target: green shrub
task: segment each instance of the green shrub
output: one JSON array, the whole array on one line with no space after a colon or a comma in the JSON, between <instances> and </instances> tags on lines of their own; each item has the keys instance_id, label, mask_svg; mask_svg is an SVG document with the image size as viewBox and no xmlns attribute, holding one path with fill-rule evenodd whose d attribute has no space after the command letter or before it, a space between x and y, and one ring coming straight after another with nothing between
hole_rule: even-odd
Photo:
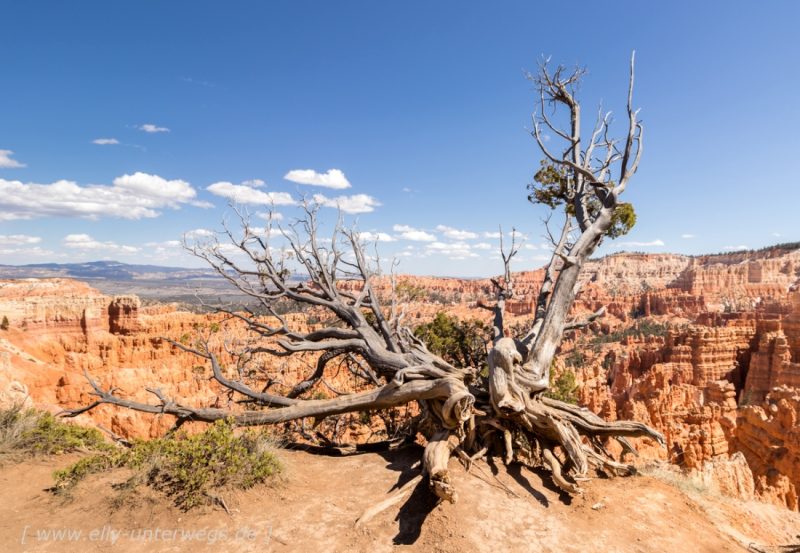
<instances>
[{"instance_id":1,"label":"green shrub","mask_svg":"<svg viewBox=\"0 0 800 553\"><path fill-rule=\"evenodd\" d=\"M112 448L104 439L102 434L97 430L63 422L51 414L30 409L23 409L20 405L0 412L0 455L5 457L23 455L50 455L82 450L106 450Z\"/></svg>"},{"instance_id":2,"label":"green shrub","mask_svg":"<svg viewBox=\"0 0 800 553\"><path fill-rule=\"evenodd\" d=\"M550 386L545 395L554 399L573 404L577 404L578 398L576 393L578 388L574 371L566 369L557 376L551 370L550 377Z\"/></svg>"},{"instance_id":3,"label":"green shrub","mask_svg":"<svg viewBox=\"0 0 800 553\"><path fill-rule=\"evenodd\" d=\"M203 432L190 436L182 433L167 437L147 441L136 440L129 449L103 453L82 459L76 463L53 474L56 481L54 490L62 493L71 489L88 475L115 467L125 467L133 470L134 474L130 481L131 485L143 483L171 497L177 506L185 510L214 501L214 491L228 489L245 489L262 482L281 471L281 465L272 451L271 442L263 433L249 430L237 435L231 421L217 421Z\"/></svg>"},{"instance_id":4,"label":"green shrub","mask_svg":"<svg viewBox=\"0 0 800 553\"><path fill-rule=\"evenodd\" d=\"M486 346L491 340L491 328L479 320L463 321L454 316L450 316L443 312L438 312L433 321L420 325L414 330L414 334L424 342L431 352L442 357L446 361L458 367L474 367L481 370L487 366L487 357Z\"/></svg>"}]
</instances>

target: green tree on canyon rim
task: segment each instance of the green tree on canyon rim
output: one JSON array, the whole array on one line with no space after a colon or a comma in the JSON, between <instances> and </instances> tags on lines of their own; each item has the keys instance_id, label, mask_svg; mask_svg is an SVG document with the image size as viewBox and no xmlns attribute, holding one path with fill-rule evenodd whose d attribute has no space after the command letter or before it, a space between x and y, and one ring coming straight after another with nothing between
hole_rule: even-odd
<instances>
[{"instance_id":1,"label":"green tree on canyon rim","mask_svg":"<svg viewBox=\"0 0 800 553\"><path fill-rule=\"evenodd\" d=\"M611 113L598 112L586 134L577 89L586 72L542 61L532 79L538 94L531 133L545 159L530 189L530 199L554 209L545 227L553 248L542 285L533 301L536 306L521 338L507 337L505 303L516 294L509 264L519 248L512 238L508 251L500 244L505 272L494 281L494 296L481 303L493 316L487 376L480 376L481 368L436 354L404 322L404 312L396 297L380 298L376 286L381 270L356 231L337 223L331 241L321 239L316 205L306 203L303 217L283 227L269 219L265 228L252 227L247 216L240 213L241 227L187 246L260 307L252 312L219 309L246 329L248 337L231 340L213 334L191 345L172 341L173 346L206 360L217 383L240 401L236 409L182 405L150 387L157 401L150 403L124 398L89 377L96 402L68 413L74 416L103 404L174 417L178 426L186 421L212 422L229 418L241 426L269 425L304 419L318 421L334 415L380 410L417 402L421 413L413 422L413 431L426 437L421 474L437 497L454 502L458 495L447 466L454 455L467 465L488 455L500 455L506 463L518 462L550 469L554 483L569 494L577 493L590 470L623 475L633 473L633 467L610 457L603 441L616 439L626 451L634 451L626 437L644 437L664 444L663 436L641 423L626 421L608 422L587 410L547 396L551 364L565 332L584 327L603 314L601 310L584 319L570 319L569 312L578 291L578 278L586 261L605 238L622 235L636 222L633 207L619 200L637 170L642 154L643 125L633 104L634 59L632 55L622 138L611 137ZM321 399L312 393L333 360L350 359L353 373L364 384L355 391ZM275 382L269 368L277 365L273 359L304 355L314 359L307 375L299 382ZM276 306L288 300L324 313L321 324L300 327ZM289 247L275 245L274 236L284 237ZM299 268L304 279L291 278ZM394 274L382 275L394 285Z\"/></svg>"}]
</instances>

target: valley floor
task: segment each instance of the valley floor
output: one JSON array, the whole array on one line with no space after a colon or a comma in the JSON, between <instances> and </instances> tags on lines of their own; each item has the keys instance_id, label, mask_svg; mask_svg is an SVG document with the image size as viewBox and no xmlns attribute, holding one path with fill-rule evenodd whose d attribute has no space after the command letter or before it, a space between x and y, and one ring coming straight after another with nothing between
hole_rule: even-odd
<instances>
[{"instance_id":1,"label":"valley floor","mask_svg":"<svg viewBox=\"0 0 800 553\"><path fill-rule=\"evenodd\" d=\"M438 505L423 484L407 499L381 513L360 529L353 522L368 508L380 502L395 485L401 485L415 474L410 468L420 455L412 449L383 455L367 454L343 458L332 458L291 451L280 451L286 469L280 482L224 497L231 514L218 507L184 513L173 507L166 498L146 489L123 496L111 486L126 479L119 470L91 478L79 485L70 500L54 496L45 490L52 484L51 472L75 460L75 456L60 456L1 467L0 551L96 552L173 551L264 551L287 552L334 551L429 551L463 553L486 551L631 552L693 551L711 553L745 551L750 543L761 546L796 543L800 528L800 514L762 503L736 501L706 492L686 491L650 476L609 480L597 479L586 484L587 493L571 500L554 489L547 476L523 469L476 465L468 475L455 460L450 464L460 496L458 503Z\"/></svg>"}]
</instances>

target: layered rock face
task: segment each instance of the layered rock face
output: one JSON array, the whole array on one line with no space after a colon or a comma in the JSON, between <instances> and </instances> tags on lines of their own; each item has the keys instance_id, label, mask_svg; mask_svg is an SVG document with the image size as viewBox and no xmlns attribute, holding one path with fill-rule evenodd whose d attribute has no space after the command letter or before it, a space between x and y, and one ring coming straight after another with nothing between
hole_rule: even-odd
<instances>
[{"instance_id":1,"label":"layered rock face","mask_svg":"<svg viewBox=\"0 0 800 553\"><path fill-rule=\"evenodd\" d=\"M798 442L797 403L800 392L800 290L800 268L796 251L694 258L684 270L664 270L660 289L642 285L642 293L636 294L633 286L611 298L617 320L604 322L599 336L616 328L635 328L637 318L664 322L668 327L651 336L629 336L620 343L592 345L592 334L577 337L564 345L563 359L569 359L572 351L590 351L588 362L574 369L583 385L580 392L581 402L608 418L632 418L649 423L664 432L668 442L667 458L689 470L708 471L709 466L719 467L735 453L743 456L752 472L752 481L726 486L730 489L752 489L760 496L798 509L800 446ZM587 310L604 302L599 288L591 287L609 276L606 268L589 285L591 300L581 297ZM622 278L626 275L621 269L612 275ZM736 470L733 474L746 478L746 473ZM656 451L648 450L645 455L661 455ZM643 270L642 275L653 275L653 271Z\"/></svg>"},{"instance_id":2,"label":"layered rock face","mask_svg":"<svg viewBox=\"0 0 800 553\"><path fill-rule=\"evenodd\" d=\"M636 419L653 425L667 436L667 452L641 442L644 457L660 457L706 478L719 478L721 487L744 498L755 494L798 510L800 435L798 416L800 401L800 292L790 290L800 284L800 251L777 250L701 257L670 255L620 254L589 262L574 309L575 316L606 306L609 314L587 330L567 335L556 365L557 374L569 369L577 376L579 401L606 419ZM178 312L171 306L143 307L134 296L106 297L83 283L62 279L0 281L0 316L8 316L10 329L0 333L0 404L27 401L55 410L91 402L83 372L88 371L106 387L117 386L123 395L149 402L144 386L160 386L167 396L197 406L227 406L229 396L211 381L204 361L173 347L161 337L184 341L222 322L218 317ZM464 319L489 320L489 315L475 303L493 296L489 279L474 280L398 277L398 289L409 326L429 321L441 310ZM173 421L103 406L85 418L124 436L156 436ZM507 303L512 324L528 321L544 275L543 269L516 274L516 297ZM314 359L265 359L263 366L274 382L296 382L309 373ZM339 390L353 389L345 370L329 378L326 385ZM293 323L305 328L322 314L290 315ZM223 329L226 338L244 340L240 327L228 324ZM389 281L378 281L379 294L390 294ZM359 439L359 429L354 426L347 438ZM314 393L326 393L321 385Z\"/></svg>"},{"instance_id":3,"label":"layered rock face","mask_svg":"<svg viewBox=\"0 0 800 553\"><path fill-rule=\"evenodd\" d=\"M174 401L198 407L233 407L226 391L210 378L211 370L206 360L173 346L165 338L192 345L197 337L209 337L209 344L217 354L229 378L235 378L236 365L224 351L223 341L234 343L248 338L241 325L214 314L197 314L177 311L173 305L142 306L136 296L105 296L85 284L67 278L0 281L0 315L9 318L9 329L0 333L0 408L23 403L55 412L88 404L94 401L85 375L89 375L105 389L116 388L122 397L150 403L158 402L145 388L157 388ZM122 437L155 437L163 434L174 422L170 417L161 417L105 406L78 417L78 422L98 425ZM271 379L295 383L313 371L314 358L291 358L284 360L264 359L263 368ZM292 326L299 331L309 331L305 315L291 314L286 316ZM328 380L332 386L347 389L346 370Z\"/></svg>"},{"instance_id":4,"label":"layered rock face","mask_svg":"<svg viewBox=\"0 0 800 553\"><path fill-rule=\"evenodd\" d=\"M85 371L107 386L116 386L132 396L138 397L144 385L159 384L179 397L208 396L214 391L204 382L199 381L191 369L199 363L194 356L180 353L162 340L162 336L177 337L192 330L195 325L207 323L206 317L178 312L171 308L142 309L136 296L106 297L84 283L66 279L26 279L0 282L0 314L9 318L9 330L0 334L0 404L18 403L23 393L39 407L56 411L91 401ZM102 409L83 417L125 436L140 435L149 436L158 434L169 421L150 420L138 414L117 412L110 409Z\"/></svg>"}]
</instances>

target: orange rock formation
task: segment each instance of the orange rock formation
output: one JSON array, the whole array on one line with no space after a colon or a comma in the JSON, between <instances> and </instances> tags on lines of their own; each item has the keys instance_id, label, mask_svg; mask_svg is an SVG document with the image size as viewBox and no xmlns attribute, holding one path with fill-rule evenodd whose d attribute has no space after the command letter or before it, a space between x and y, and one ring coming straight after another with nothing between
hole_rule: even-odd
<instances>
[{"instance_id":1,"label":"orange rock formation","mask_svg":"<svg viewBox=\"0 0 800 553\"><path fill-rule=\"evenodd\" d=\"M574 310L577 316L607 305L608 315L586 330L567 335L556 371L573 370L580 384L579 401L607 419L630 418L651 424L664 433L668 442L667 453L645 446L643 456L663 458L706 477L717 478L728 492L745 497L754 493L797 510L800 475L800 291L791 291L800 284L800 250L777 250L698 257L673 255L618 254L589 263ZM135 296L106 297L83 283L62 279L0 281L0 314L9 317L10 329L0 333L0 404L27 401L53 410L85 404L91 400L83 373L86 369L106 386L115 386L131 397L147 399L143 386L159 385L167 396L196 405L225 405L229 397L209 380L209 369L195 356L180 351L161 338L180 340L222 322L218 316L178 312L171 306L143 307ZM465 318L489 319L488 312L476 307L476 301L493 296L489 279L466 280L400 276L398 280L408 325L430 320L440 310ZM153 436L163 432L172 421L105 407L83 417L121 435ZM528 319L543 277L542 269L516 274L516 297L507 304L513 322ZM299 380L314 359L273 361L265 368L278 386ZM350 383L345 370L327 383L345 390ZM228 335L244 339L236 326L225 322ZM388 280L378 285L381 294L390 293ZM307 325L302 315L291 316L297 324Z\"/></svg>"}]
</instances>

